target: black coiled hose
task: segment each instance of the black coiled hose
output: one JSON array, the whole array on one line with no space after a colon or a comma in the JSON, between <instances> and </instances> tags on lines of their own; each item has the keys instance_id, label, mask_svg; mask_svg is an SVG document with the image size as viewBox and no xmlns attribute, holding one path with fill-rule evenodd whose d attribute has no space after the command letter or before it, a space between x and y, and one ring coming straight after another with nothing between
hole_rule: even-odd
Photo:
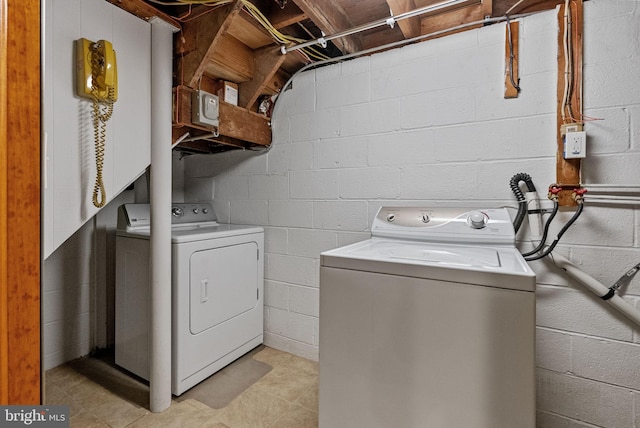
<instances>
[{"instance_id":1,"label":"black coiled hose","mask_svg":"<svg viewBox=\"0 0 640 428\"><path fill-rule=\"evenodd\" d=\"M525 261L531 261L538 260L545 257L551 253L554 249L558 243L561 238L571 225L576 221L583 211L584 205L582 201L578 202L578 207L576 211L569 221L564 225L552 243L542 252L534 256L525 257Z\"/></svg>"},{"instance_id":2,"label":"black coiled hose","mask_svg":"<svg viewBox=\"0 0 640 428\"><path fill-rule=\"evenodd\" d=\"M520 187L521 182L525 183L529 192L535 192L536 190L530 175L523 173L517 173L510 180L510 186L512 191L516 197L519 204L517 213L513 223L515 232L517 233L527 213L527 204L526 199Z\"/></svg>"}]
</instances>

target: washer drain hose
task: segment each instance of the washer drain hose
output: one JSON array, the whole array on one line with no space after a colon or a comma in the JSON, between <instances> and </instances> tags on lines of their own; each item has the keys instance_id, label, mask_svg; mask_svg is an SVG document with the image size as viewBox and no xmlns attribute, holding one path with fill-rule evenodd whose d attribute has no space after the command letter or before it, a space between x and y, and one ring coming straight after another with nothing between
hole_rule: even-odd
<instances>
[{"instance_id":1,"label":"washer drain hose","mask_svg":"<svg viewBox=\"0 0 640 428\"><path fill-rule=\"evenodd\" d=\"M530 175L525 173L518 173L511 178L509 184L513 193L516 197L519 204L517 213L513 223L515 232L517 233L527 213L527 204L526 199L520 187L521 182L525 183L529 192L535 192L536 190Z\"/></svg>"}]
</instances>

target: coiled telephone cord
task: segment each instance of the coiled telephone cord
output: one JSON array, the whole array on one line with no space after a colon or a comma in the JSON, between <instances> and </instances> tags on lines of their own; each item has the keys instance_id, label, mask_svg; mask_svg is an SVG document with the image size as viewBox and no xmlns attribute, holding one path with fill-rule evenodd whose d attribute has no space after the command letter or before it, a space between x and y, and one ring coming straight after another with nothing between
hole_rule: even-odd
<instances>
[{"instance_id":1,"label":"coiled telephone cord","mask_svg":"<svg viewBox=\"0 0 640 428\"><path fill-rule=\"evenodd\" d=\"M99 90L96 83L96 79L92 77L93 113L93 119L96 163L96 178L93 193L92 200L95 207L100 208L106 204L106 192L103 180L103 170L105 149L106 131L106 122L112 117L115 95L113 87L109 87L106 99L100 97ZM95 77L100 71L101 66L99 57L94 50L92 57L92 73Z\"/></svg>"}]
</instances>

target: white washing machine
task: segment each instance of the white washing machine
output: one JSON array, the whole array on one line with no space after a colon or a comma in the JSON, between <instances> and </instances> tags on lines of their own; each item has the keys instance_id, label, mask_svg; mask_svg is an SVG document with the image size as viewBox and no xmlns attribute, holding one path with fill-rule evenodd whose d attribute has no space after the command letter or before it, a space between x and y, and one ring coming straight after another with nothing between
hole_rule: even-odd
<instances>
[{"instance_id":1,"label":"white washing machine","mask_svg":"<svg viewBox=\"0 0 640 428\"><path fill-rule=\"evenodd\" d=\"M262 343L263 339L264 233L262 227L218 224L212 207L208 204L181 204L173 204L172 245L172 313L166 315L172 317L172 394L179 395ZM145 379L149 380L149 334L150 304L149 249L150 217L148 204L124 204L119 210L116 244L116 317L115 360L116 364Z\"/></svg>"},{"instance_id":2,"label":"white washing machine","mask_svg":"<svg viewBox=\"0 0 640 428\"><path fill-rule=\"evenodd\" d=\"M535 424L534 342L535 338L535 275L515 247L515 237L510 217L505 209L476 210L431 208L382 207L372 223L372 239L322 253L320 272L320 350L319 425L325 428L356 427L501 428L533 428Z\"/></svg>"}]
</instances>

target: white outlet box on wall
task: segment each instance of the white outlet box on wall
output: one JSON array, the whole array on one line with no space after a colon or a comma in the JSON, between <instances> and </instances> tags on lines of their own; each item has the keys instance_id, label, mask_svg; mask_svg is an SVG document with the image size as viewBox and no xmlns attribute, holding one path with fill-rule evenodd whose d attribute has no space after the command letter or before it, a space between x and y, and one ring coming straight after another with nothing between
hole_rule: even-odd
<instances>
[{"instance_id":1,"label":"white outlet box on wall","mask_svg":"<svg viewBox=\"0 0 640 428\"><path fill-rule=\"evenodd\" d=\"M582 158L586 157L586 131L579 131L577 132L569 132L565 134L564 141L564 155L563 153L565 159Z\"/></svg>"}]
</instances>

